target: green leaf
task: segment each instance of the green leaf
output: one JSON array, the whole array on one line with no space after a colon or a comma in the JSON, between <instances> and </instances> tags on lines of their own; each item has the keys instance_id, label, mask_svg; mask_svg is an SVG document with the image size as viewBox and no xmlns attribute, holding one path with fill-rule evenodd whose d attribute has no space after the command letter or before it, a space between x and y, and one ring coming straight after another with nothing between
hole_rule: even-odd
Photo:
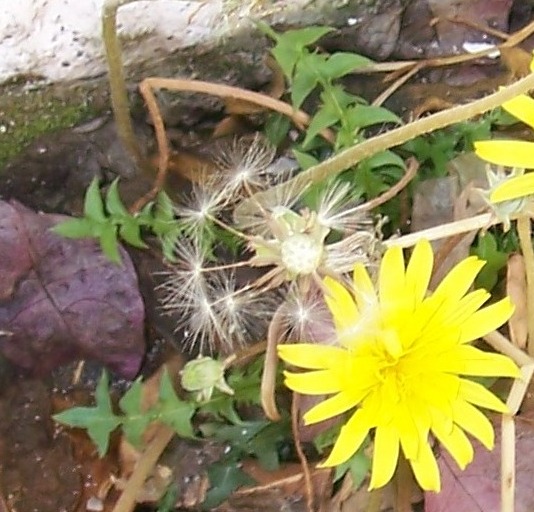
<instances>
[{"instance_id":1,"label":"green leaf","mask_svg":"<svg viewBox=\"0 0 534 512\"><path fill-rule=\"evenodd\" d=\"M368 475L371 468L371 460L365 453L365 449L369 443L369 438L367 438L357 452L346 462L336 467L334 478L334 482L338 481L348 470L351 475L354 488L356 489L360 486L367 475Z\"/></svg>"},{"instance_id":2,"label":"green leaf","mask_svg":"<svg viewBox=\"0 0 534 512\"><path fill-rule=\"evenodd\" d=\"M207 492L205 500L202 505L204 510L211 510L220 504L231 495L233 491L242 486L248 485L252 485L256 482L241 470L239 461L223 461L223 462L212 464L208 467L207 471L211 486Z\"/></svg>"},{"instance_id":3,"label":"green leaf","mask_svg":"<svg viewBox=\"0 0 534 512\"><path fill-rule=\"evenodd\" d=\"M353 129L376 125L374 124L391 123L402 124L402 120L392 112L385 108L368 105L355 105L346 111L345 114L350 124Z\"/></svg>"},{"instance_id":4,"label":"green leaf","mask_svg":"<svg viewBox=\"0 0 534 512\"><path fill-rule=\"evenodd\" d=\"M158 503L156 512L172 512L176 510L176 504L181 494L180 489L176 483L171 483L167 489L166 489L165 493L161 498Z\"/></svg>"},{"instance_id":5,"label":"green leaf","mask_svg":"<svg viewBox=\"0 0 534 512\"><path fill-rule=\"evenodd\" d=\"M307 27L307 28L295 30L290 30L276 36L277 43L271 51L277 62L288 79L292 79L295 67L299 61L310 53L305 48L315 42L327 33L333 30L333 28L327 27Z\"/></svg>"},{"instance_id":6,"label":"green leaf","mask_svg":"<svg viewBox=\"0 0 534 512\"><path fill-rule=\"evenodd\" d=\"M96 407L75 407L53 416L54 420L72 427L83 428L87 430L89 436L97 447L100 458L107 452L109 445L109 439L110 435L121 423L121 419L113 414L109 392L108 375L104 370L95 391Z\"/></svg>"},{"instance_id":7,"label":"green leaf","mask_svg":"<svg viewBox=\"0 0 534 512\"><path fill-rule=\"evenodd\" d=\"M293 148L293 153L301 169L305 170L318 164L318 160L310 154L294 149Z\"/></svg>"},{"instance_id":8,"label":"green leaf","mask_svg":"<svg viewBox=\"0 0 534 512\"><path fill-rule=\"evenodd\" d=\"M395 153L389 150L385 150L374 155L368 158L363 161L367 167L371 169L388 166L398 167L405 170L405 163L403 159Z\"/></svg>"},{"instance_id":9,"label":"green leaf","mask_svg":"<svg viewBox=\"0 0 534 512\"><path fill-rule=\"evenodd\" d=\"M508 254L499 249L495 236L491 232L487 232L483 235L478 237L478 241L476 246L472 248L471 253L486 261L486 263L477 276L475 280L476 287L485 289L490 292L497 284L499 277L499 272L506 266L508 258Z\"/></svg>"},{"instance_id":10,"label":"green leaf","mask_svg":"<svg viewBox=\"0 0 534 512\"><path fill-rule=\"evenodd\" d=\"M177 396L166 368L161 378L159 394L158 415L158 419L171 427L182 437L194 437L193 427L192 429L191 419L196 410L196 405L189 402L183 401Z\"/></svg>"},{"instance_id":11,"label":"green leaf","mask_svg":"<svg viewBox=\"0 0 534 512\"><path fill-rule=\"evenodd\" d=\"M338 52L331 55L320 69L320 73L326 78L333 80L341 77L357 69L373 63L370 59L357 54L345 52Z\"/></svg>"},{"instance_id":12,"label":"green leaf","mask_svg":"<svg viewBox=\"0 0 534 512\"><path fill-rule=\"evenodd\" d=\"M334 30L334 27L322 26L313 26L305 28L285 31L283 34L279 34L278 39L279 43L281 41L290 46L301 49L314 43L326 34Z\"/></svg>"},{"instance_id":13,"label":"green leaf","mask_svg":"<svg viewBox=\"0 0 534 512\"><path fill-rule=\"evenodd\" d=\"M290 418L286 417L280 421L268 423L260 432L249 441L249 452L256 457L264 469L271 471L277 470L280 464L279 455L279 447L287 440L291 438L291 425Z\"/></svg>"},{"instance_id":14,"label":"green leaf","mask_svg":"<svg viewBox=\"0 0 534 512\"><path fill-rule=\"evenodd\" d=\"M170 221L174 220L174 208L173 203L169 196L163 191L158 194L156 205L156 211L155 218L161 221Z\"/></svg>"},{"instance_id":15,"label":"green leaf","mask_svg":"<svg viewBox=\"0 0 534 512\"><path fill-rule=\"evenodd\" d=\"M142 436L152 419L150 413L141 411L142 385L141 380L137 379L132 385L119 402L119 407L126 415L123 419L122 429L128 441L136 447L140 447L142 443Z\"/></svg>"},{"instance_id":16,"label":"green leaf","mask_svg":"<svg viewBox=\"0 0 534 512\"><path fill-rule=\"evenodd\" d=\"M291 124L290 119L282 114L276 113L269 116L265 124L264 131L266 137L271 144L276 147L280 146L286 137L289 131Z\"/></svg>"},{"instance_id":17,"label":"green leaf","mask_svg":"<svg viewBox=\"0 0 534 512\"><path fill-rule=\"evenodd\" d=\"M131 217L129 218L124 218L122 224L119 228L119 234L121 238L129 244L137 248L142 249L148 247L142 239L140 234L141 228L136 218Z\"/></svg>"},{"instance_id":18,"label":"green leaf","mask_svg":"<svg viewBox=\"0 0 534 512\"><path fill-rule=\"evenodd\" d=\"M97 228L100 226L90 219L86 218L73 218L58 224L51 228L51 231L63 237L76 239L81 238L93 238L95 235L95 227Z\"/></svg>"},{"instance_id":19,"label":"green leaf","mask_svg":"<svg viewBox=\"0 0 534 512\"><path fill-rule=\"evenodd\" d=\"M102 228L99 239L102 250L109 260L117 264L121 264L122 260L120 255L118 237L117 239L117 230L116 226L109 222L103 225Z\"/></svg>"},{"instance_id":20,"label":"green leaf","mask_svg":"<svg viewBox=\"0 0 534 512\"><path fill-rule=\"evenodd\" d=\"M119 179L118 178L113 181L108 190L106 197L106 209L109 214L113 216L122 217L129 217L130 215L128 211L123 204L118 191L118 183Z\"/></svg>"},{"instance_id":21,"label":"green leaf","mask_svg":"<svg viewBox=\"0 0 534 512\"><path fill-rule=\"evenodd\" d=\"M291 100L295 109L299 109L306 98L313 91L320 81L320 75L318 74L318 70L325 60L325 56L317 54L307 54L297 62L293 81L291 85Z\"/></svg>"},{"instance_id":22,"label":"green leaf","mask_svg":"<svg viewBox=\"0 0 534 512\"><path fill-rule=\"evenodd\" d=\"M349 108L349 106L356 104L366 104L365 100L358 96L348 93L344 90L343 86L336 84L330 85L321 94L321 100L324 104L331 103L341 110L345 110Z\"/></svg>"},{"instance_id":23,"label":"green leaf","mask_svg":"<svg viewBox=\"0 0 534 512\"><path fill-rule=\"evenodd\" d=\"M337 111L328 104L323 104L313 117L307 129L306 136L302 144L303 148L306 148L313 138L323 130L333 125L339 121L339 116Z\"/></svg>"},{"instance_id":24,"label":"green leaf","mask_svg":"<svg viewBox=\"0 0 534 512\"><path fill-rule=\"evenodd\" d=\"M99 222L105 222L106 218L103 201L101 195L99 187L99 180L95 177L92 181L86 192L84 202L84 216L92 220Z\"/></svg>"}]
</instances>

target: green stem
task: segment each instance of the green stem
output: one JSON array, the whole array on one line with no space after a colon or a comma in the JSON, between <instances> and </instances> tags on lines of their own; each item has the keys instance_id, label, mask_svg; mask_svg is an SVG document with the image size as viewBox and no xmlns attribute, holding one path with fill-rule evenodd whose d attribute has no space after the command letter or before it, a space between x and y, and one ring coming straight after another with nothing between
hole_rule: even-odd
<instances>
[{"instance_id":1,"label":"green stem","mask_svg":"<svg viewBox=\"0 0 534 512\"><path fill-rule=\"evenodd\" d=\"M528 352L530 356L534 356L534 251L532 246L531 229L531 221L528 215L523 215L517 218L517 228L522 252L524 260L527 284L527 307L528 311L527 315L528 339Z\"/></svg>"},{"instance_id":2,"label":"green stem","mask_svg":"<svg viewBox=\"0 0 534 512\"><path fill-rule=\"evenodd\" d=\"M139 0L106 0L103 5L102 16L102 31L108 70L111 102L117 130L120 140L131 157L139 168L151 174L153 171L141 152L133 127L130 111L126 83L123 71L121 49L117 34L117 12L120 7Z\"/></svg>"},{"instance_id":3,"label":"green stem","mask_svg":"<svg viewBox=\"0 0 534 512\"><path fill-rule=\"evenodd\" d=\"M534 88L534 72L526 77L519 80L513 84L483 98L467 104L457 106L434 114L364 141L314 166L299 174L292 179L262 192L257 193L254 197L244 201L236 210L236 214L241 215L256 211L256 203L265 204L289 190L299 191L309 184L317 183L334 176L373 155L401 144L416 137L474 117L500 106L503 102L507 101Z\"/></svg>"}]
</instances>

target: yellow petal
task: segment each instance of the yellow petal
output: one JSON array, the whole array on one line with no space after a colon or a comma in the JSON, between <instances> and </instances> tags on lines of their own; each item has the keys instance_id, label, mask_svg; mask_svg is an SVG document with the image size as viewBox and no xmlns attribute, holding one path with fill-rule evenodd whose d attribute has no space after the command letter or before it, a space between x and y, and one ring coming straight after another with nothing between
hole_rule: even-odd
<instances>
[{"instance_id":1,"label":"yellow petal","mask_svg":"<svg viewBox=\"0 0 534 512\"><path fill-rule=\"evenodd\" d=\"M404 259L401 247L391 247L385 253L382 259L379 277L379 296L381 304L386 306L394 304L400 300L404 299L405 283L405 274Z\"/></svg>"},{"instance_id":2,"label":"yellow petal","mask_svg":"<svg viewBox=\"0 0 534 512\"><path fill-rule=\"evenodd\" d=\"M453 412L454 422L461 428L480 441L487 449L491 450L494 445L494 432L493 427L487 417L476 408L467 402L458 399L453 405Z\"/></svg>"},{"instance_id":3,"label":"yellow petal","mask_svg":"<svg viewBox=\"0 0 534 512\"><path fill-rule=\"evenodd\" d=\"M450 346L451 337L444 335L443 327L447 325L448 335L454 328L455 338L454 344L459 343L459 335L460 329L464 323L469 321L470 317L492 296L486 291L480 288L476 291L469 293L457 301L451 302L450 301L438 303L434 297L435 309L432 311L429 309L423 312L429 320L424 319L428 322L423 332L425 337L425 343L429 343L431 338L434 351L438 351L440 347ZM426 301L425 307L430 306L432 301Z\"/></svg>"},{"instance_id":4,"label":"yellow petal","mask_svg":"<svg viewBox=\"0 0 534 512\"><path fill-rule=\"evenodd\" d=\"M495 395L482 385L478 383L465 379L461 379L460 386L460 398L465 400L470 403L477 406L503 413L508 413L509 411L507 406Z\"/></svg>"},{"instance_id":5,"label":"yellow petal","mask_svg":"<svg viewBox=\"0 0 534 512\"><path fill-rule=\"evenodd\" d=\"M524 93L502 104L502 106L505 110L524 123L534 128L534 99Z\"/></svg>"},{"instance_id":6,"label":"yellow petal","mask_svg":"<svg viewBox=\"0 0 534 512\"><path fill-rule=\"evenodd\" d=\"M336 466L345 462L358 450L368 434L373 425L370 422L367 414L363 409L359 409L355 413L341 429L339 436L329 456L325 462L319 465L319 467L329 467Z\"/></svg>"},{"instance_id":7,"label":"yellow petal","mask_svg":"<svg viewBox=\"0 0 534 512\"><path fill-rule=\"evenodd\" d=\"M492 140L490 141L480 141L474 142L475 153L481 158L491 163L508 167L514 167L530 169L534 168L534 143L525 141L515 140Z\"/></svg>"},{"instance_id":8,"label":"yellow petal","mask_svg":"<svg viewBox=\"0 0 534 512\"><path fill-rule=\"evenodd\" d=\"M332 397L321 402L313 407L303 415L303 419L306 425L317 423L336 416L345 412L357 406L361 400L365 397L366 392L362 391L359 395L355 393L350 393L342 391Z\"/></svg>"},{"instance_id":9,"label":"yellow petal","mask_svg":"<svg viewBox=\"0 0 534 512\"><path fill-rule=\"evenodd\" d=\"M428 441L422 445L418 459L410 460L410 461L415 477L422 490L438 492L440 491L440 478L439 469L434 455Z\"/></svg>"},{"instance_id":10,"label":"yellow petal","mask_svg":"<svg viewBox=\"0 0 534 512\"><path fill-rule=\"evenodd\" d=\"M338 336L342 336L347 332L351 330L359 318L359 312L356 304L352 296L344 285L330 277L326 277L323 281L324 287L326 288L325 299L327 305L332 315Z\"/></svg>"},{"instance_id":11,"label":"yellow petal","mask_svg":"<svg viewBox=\"0 0 534 512\"><path fill-rule=\"evenodd\" d=\"M387 484L391 479L394 473L397 464L399 449L399 436L397 430L391 426L380 426L376 428L374 443L372 469L372 473L369 486L369 490L379 488Z\"/></svg>"},{"instance_id":12,"label":"yellow petal","mask_svg":"<svg viewBox=\"0 0 534 512\"><path fill-rule=\"evenodd\" d=\"M490 196L490 200L495 203L503 201L517 199L526 196L534 194L534 174L533 172L511 178L496 186Z\"/></svg>"},{"instance_id":13,"label":"yellow petal","mask_svg":"<svg viewBox=\"0 0 534 512\"><path fill-rule=\"evenodd\" d=\"M474 451L470 441L463 431L454 424L450 430L448 422L435 422L432 427L432 431L438 440L450 454L462 470L473 460Z\"/></svg>"},{"instance_id":14,"label":"yellow petal","mask_svg":"<svg viewBox=\"0 0 534 512\"><path fill-rule=\"evenodd\" d=\"M315 344L297 343L299 344L282 344L277 347L279 357L287 363L296 366L307 369L324 369L337 366L347 359L348 354L346 350L337 347L325 345Z\"/></svg>"},{"instance_id":15,"label":"yellow petal","mask_svg":"<svg viewBox=\"0 0 534 512\"><path fill-rule=\"evenodd\" d=\"M354 294L359 311L364 311L369 306L378 303L374 286L365 267L361 263L354 266L353 276Z\"/></svg>"},{"instance_id":16,"label":"yellow petal","mask_svg":"<svg viewBox=\"0 0 534 512\"><path fill-rule=\"evenodd\" d=\"M285 379L284 384L290 389L300 393L312 395L320 395L340 392L342 388L337 372L330 370L319 370L301 373L284 372Z\"/></svg>"},{"instance_id":17,"label":"yellow petal","mask_svg":"<svg viewBox=\"0 0 534 512\"><path fill-rule=\"evenodd\" d=\"M520 375L519 369L510 358L501 354L486 352L469 345L460 345L432 363L432 367L435 371L439 371L473 376L500 377L507 377L518 378Z\"/></svg>"},{"instance_id":18,"label":"yellow petal","mask_svg":"<svg viewBox=\"0 0 534 512\"><path fill-rule=\"evenodd\" d=\"M406 270L406 293L412 297L417 304L422 301L428 288L433 267L433 253L431 245L427 240L420 240L415 247Z\"/></svg>"},{"instance_id":19,"label":"yellow petal","mask_svg":"<svg viewBox=\"0 0 534 512\"><path fill-rule=\"evenodd\" d=\"M457 302L464 296L471 286L480 270L484 266L485 262L473 256L461 260L447 275L441 282L432 295L433 300Z\"/></svg>"},{"instance_id":20,"label":"yellow petal","mask_svg":"<svg viewBox=\"0 0 534 512\"><path fill-rule=\"evenodd\" d=\"M476 312L467 320L461 325L461 335L460 342L463 343L469 342L479 338L495 330L504 324L513 314L514 307L509 297L508 296L496 303L495 303Z\"/></svg>"},{"instance_id":21,"label":"yellow petal","mask_svg":"<svg viewBox=\"0 0 534 512\"><path fill-rule=\"evenodd\" d=\"M437 410L446 417L452 417L452 403L457 399L459 387L459 377L455 375L443 374L440 369L430 373L425 377L420 379L416 390L420 402L429 405L425 406L430 410ZM418 414L423 414L422 407Z\"/></svg>"},{"instance_id":22,"label":"yellow petal","mask_svg":"<svg viewBox=\"0 0 534 512\"><path fill-rule=\"evenodd\" d=\"M406 458L411 459L417 458L421 442L425 442L426 440L425 436L421 436L421 434L415 423L413 415L410 412L407 407L398 407L394 419L395 426L399 433L399 435L401 446Z\"/></svg>"}]
</instances>

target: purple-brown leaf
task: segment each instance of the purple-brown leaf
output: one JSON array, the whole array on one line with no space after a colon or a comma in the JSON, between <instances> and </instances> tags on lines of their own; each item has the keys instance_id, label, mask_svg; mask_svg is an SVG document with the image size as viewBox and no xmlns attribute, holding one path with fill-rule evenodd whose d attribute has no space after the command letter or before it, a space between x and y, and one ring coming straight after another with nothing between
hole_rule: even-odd
<instances>
[{"instance_id":1,"label":"purple-brown leaf","mask_svg":"<svg viewBox=\"0 0 534 512\"><path fill-rule=\"evenodd\" d=\"M475 452L473 461L464 471L460 470L456 464L447 453L442 453L438 460L442 482L442 489L440 493L425 493L425 512L500 512L501 508L500 497L501 485L500 462L500 421L497 415L491 418L495 429L495 447L493 451L488 451L477 442L473 442ZM530 419L522 416L516 419L516 469L515 492L515 512L531 512L534 508L534 488L532 484L532 476L534 469L534 430Z\"/></svg>"},{"instance_id":2,"label":"purple-brown leaf","mask_svg":"<svg viewBox=\"0 0 534 512\"><path fill-rule=\"evenodd\" d=\"M130 378L137 374L144 355L144 305L138 289L137 277L128 254L121 248L122 266L109 262L102 252L97 241L84 239L76 240L63 238L48 229L67 218L59 215L37 214L18 203L0 201L0 330L9 334L0 334L0 350L7 359L34 375L42 375L63 364L78 359L94 359L125 377Z\"/></svg>"}]
</instances>

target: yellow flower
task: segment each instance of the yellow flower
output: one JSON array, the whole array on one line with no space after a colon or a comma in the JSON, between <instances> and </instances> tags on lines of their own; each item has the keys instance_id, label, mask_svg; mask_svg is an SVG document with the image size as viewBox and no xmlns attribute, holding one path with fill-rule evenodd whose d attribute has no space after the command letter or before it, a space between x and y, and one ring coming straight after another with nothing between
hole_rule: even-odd
<instances>
[{"instance_id":1,"label":"yellow flower","mask_svg":"<svg viewBox=\"0 0 534 512\"><path fill-rule=\"evenodd\" d=\"M335 324L339 346L330 346L305 343L279 346L279 356L289 364L309 370L303 373L285 372L285 384L296 392L313 395L333 395L307 411L303 418L307 425L356 409L343 427L330 455L321 466L330 467L343 463L357 451L370 431L374 428L374 450L370 488L382 487L392 478L401 447L422 489L440 491L440 478L437 463L432 450L431 434L446 448L462 469L473 459L473 449L466 431L490 450L494 445L494 432L490 422L476 406L507 413L506 405L483 386L462 376L486 376L519 377L519 370L509 358L499 354L483 352L469 343L499 327L512 315L513 307L508 297L482 309L490 294L484 290L468 291L484 262L476 257L468 257L456 265L433 293L426 294L434 262L430 242L421 241L416 246L406 269L402 251L399 247L388 249L381 262L377 294L368 273L362 264L355 265L352 291L330 278L325 278L326 300Z\"/></svg>"},{"instance_id":2,"label":"yellow flower","mask_svg":"<svg viewBox=\"0 0 534 512\"><path fill-rule=\"evenodd\" d=\"M522 169L534 169L534 142L515 140L492 140L474 142L475 152L480 158L497 165ZM528 173L521 176L512 177L491 190L490 200L495 203L515 199L534 194L534 173ZM501 105L509 113L532 128L534 128L534 99L527 95L521 95ZM534 73L534 60L530 64L530 68Z\"/></svg>"}]
</instances>

